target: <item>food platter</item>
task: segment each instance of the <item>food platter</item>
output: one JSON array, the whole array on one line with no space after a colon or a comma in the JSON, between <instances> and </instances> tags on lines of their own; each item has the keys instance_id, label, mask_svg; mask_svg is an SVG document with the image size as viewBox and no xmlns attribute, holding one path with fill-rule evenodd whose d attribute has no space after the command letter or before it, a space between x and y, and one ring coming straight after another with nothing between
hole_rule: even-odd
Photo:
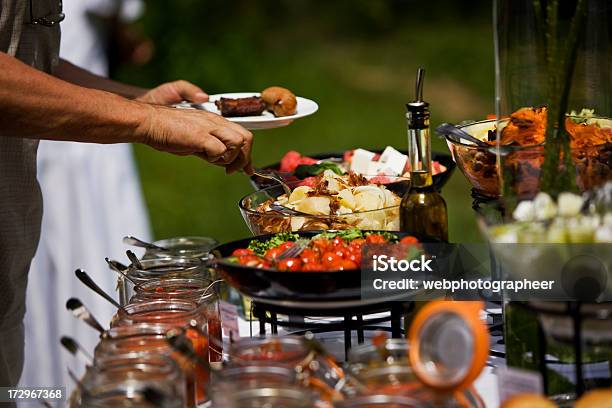
<instances>
[{"instance_id":1,"label":"food platter","mask_svg":"<svg viewBox=\"0 0 612 408\"><path fill-rule=\"evenodd\" d=\"M361 297L361 270L335 270L300 272L280 271L246 266L237 263L219 262L217 267L222 277L231 285L245 295L255 298L261 301L280 303L288 301L295 302L306 302L359 301ZM276 234L267 234L226 243L215 248L214 252L223 258L231 256L236 249L247 247L252 240L264 242ZM432 238L401 232L393 232L399 238L410 236L416 237L423 244L439 242ZM305 231L296 233L302 238L311 238L323 231ZM364 231L374 233L380 233L383 231Z\"/></svg>"},{"instance_id":2,"label":"food platter","mask_svg":"<svg viewBox=\"0 0 612 408\"><path fill-rule=\"evenodd\" d=\"M302 97L297 96L297 111L294 115L279 117L274 116L271 112L265 111L260 115L256 116L230 117L226 117L227 120L237 123L250 130L259 130L277 128L286 126L290 124L296 119L302 118L314 114L318 109L318 104L312 100ZM237 92L235 93L222 93L209 96L209 101L201 104L194 104L184 103L175 106L180 108L205 110L212 113L220 114L221 112L214 103L222 98L230 98L234 99L241 98L246 98L254 96L260 96L260 92Z\"/></svg>"},{"instance_id":3,"label":"food platter","mask_svg":"<svg viewBox=\"0 0 612 408\"><path fill-rule=\"evenodd\" d=\"M433 175L433 185L436 190L441 190L442 188L451 177L456 166L450 154L437 152L432 152L432 160L438 162L446 168L446 171ZM250 179L252 186L257 190L273 186L277 183L268 179L253 175ZM338 151L334 152L330 152L313 154L308 156L322 161L343 157L345 152ZM258 168L258 172L278 172L280 168L280 161L272 164L266 165ZM378 154L382 153L382 150L372 150ZM400 150L401 153L406 154L408 153L404 150Z\"/></svg>"}]
</instances>

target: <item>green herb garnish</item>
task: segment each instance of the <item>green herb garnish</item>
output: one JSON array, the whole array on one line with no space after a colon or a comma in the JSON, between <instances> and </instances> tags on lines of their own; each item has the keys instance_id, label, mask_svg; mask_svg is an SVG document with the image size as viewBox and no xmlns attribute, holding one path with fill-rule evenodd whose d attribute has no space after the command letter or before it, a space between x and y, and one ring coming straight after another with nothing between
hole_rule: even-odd
<instances>
[{"instance_id":1,"label":"green herb garnish","mask_svg":"<svg viewBox=\"0 0 612 408\"><path fill-rule=\"evenodd\" d=\"M296 241L299 239L299 235L294 233L280 233L275 235L269 239L265 241L251 240L248 246L248 249L252 250L256 255L263 256L268 249L276 247L280 245L285 242L292 241Z\"/></svg>"},{"instance_id":2,"label":"green herb garnish","mask_svg":"<svg viewBox=\"0 0 612 408\"><path fill-rule=\"evenodd\" d=\"M361 239L374 234L378 235L382 235L390 243L394 243L399 241L399 237L397 235L390 232L383 231L381 232L369 232L365 233L359 229L347 229L349 230L331 231L327 231L316 235L313 239L323 238L328 239L333 239L337 237L341 238L346 241L351 241L357 239Z\"/></svg>"},{"instance_id":3,"label":"green herb garnish","mask_svg":"<svg viewBox=\"0 0 612 408\"><path fill-rule=\"evenodd\" d=\"M381 235L390 243L394 243L399 241L399 237L398 236L394 234L389 232L384 231L382 232L369 232L365 234L366 237L373 234L377 235Z\"/></svg>"},{"instance_id":4,"label":"green herb garnish","mask_svg":"<svg viewBox=\"0 0 612 408\"><path fill-rule=\"evenodd\" d=\"M355 239L364 238L363 232L359 229L347 229L349 230L332 231L328 231L318 234L311 239L317 239L321 238L328 239L333 239L337 237L341 238L347 241L351 241Z\"/></svg>"},{"instance_id":5,"label":"green herb garnish","mask_svg":"<svg viewBox=\"0 0 612 408\"><path fill-rule=\"evenodd\" d=\"M300 165L295 169L294 174L297 178L302 179L309 177L318 175L322 173L326 170L330 170L339 175L343 175L344 172L337 164L329 162L323 162L318 164L306 165Z\"/></svg>"}]
</instances>

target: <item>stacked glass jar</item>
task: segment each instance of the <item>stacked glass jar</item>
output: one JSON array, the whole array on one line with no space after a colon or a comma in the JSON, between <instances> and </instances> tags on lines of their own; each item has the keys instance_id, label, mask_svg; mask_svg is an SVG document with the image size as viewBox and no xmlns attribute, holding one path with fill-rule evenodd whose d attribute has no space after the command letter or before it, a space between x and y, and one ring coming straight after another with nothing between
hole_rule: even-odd
<instances>
[{"instance_id":1,"label":"stacked glass jar","mask_svg":"<svg viewBox=\"0 0 612 408\"><path fill-rule=\"evenodd\" d=\"M213 241L209 239L204 240L176 238L162 242L167 251L148 251L142 260L131 265L124 272L129 279L121 279L118 286L122 305L112 320L110 329L104 332L95 350L93 363L87 370L71 400L71 405L77 407L96 407L117 405L140 407L166 406L171 407L194 407L208 400L207 392L210 378L210 363L222 361L222 342L218 300L211 273L204 260ZM179 336L188 345L178 349L170 340L169 335Z\"/></svg>"}]
</instances>

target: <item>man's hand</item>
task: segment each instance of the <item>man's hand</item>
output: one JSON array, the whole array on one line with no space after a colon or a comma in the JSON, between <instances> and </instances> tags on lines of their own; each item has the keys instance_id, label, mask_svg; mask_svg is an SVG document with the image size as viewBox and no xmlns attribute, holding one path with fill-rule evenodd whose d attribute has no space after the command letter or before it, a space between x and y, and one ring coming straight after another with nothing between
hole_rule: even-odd
<instances>
[{"instance_id":1,"label":"man's hand","mask_svg":"<svg viewBox=\"0 0 612 408\"><path fill-rule=\"evenodd\" d=\"M253 170L251 164L252 133L218 115L202 111L180 110L155 106L156 113L150 117L146 139L146 143L157 149L181 155L196 155L214 164L225 167L228 174L241 170L251 175ZM171 105L186 100L190 102L199 103L208 101L208 95L200 88L189 82L181 80L163 84L135 99L153 105Z\"/></svg>"},{"instance_id":2,"label":"man's hand","mask_svg":"<svg viewBox=\"0 0 612 408\"><path fill-rule=\"evenodd\" d=\"M179 103L184 100L195 103L200 103L208 101L208 95L199 87L189 82L183 80L179 80L160 85L148 91L143 95L136 98L136 100L147 103L161 105L169 105Z\"/></svg>"},{"instance_id":3,"label":"man's hand","mask_svg":"<svg viewBox=\"0 0 612 408\"><path fill-rule=\"evenodd\" d=\"M253 137L251 132L236 124L228 121L221 116L204 111L172 108L155 105L142 105L150 109L147 118L138 131L144 135L144 142L158 150L173 153L179 155L196 155L212 163L226 168L226 173L230 174L243 169L249 176L253 171L251 163L251 153Z\"/></svg>"}]
</instances>

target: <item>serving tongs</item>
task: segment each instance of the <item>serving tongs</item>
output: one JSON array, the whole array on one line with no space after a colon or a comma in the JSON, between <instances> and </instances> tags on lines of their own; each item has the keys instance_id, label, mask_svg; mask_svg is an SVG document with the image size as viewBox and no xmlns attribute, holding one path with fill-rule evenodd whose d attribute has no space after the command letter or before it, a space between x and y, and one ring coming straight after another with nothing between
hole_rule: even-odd
<instances>
[{"instance_id":1,"label":"serving tongs","mask_svg":"<svg viewBox=\"0 0 612 408\"><path fill-rule=\"evenodd\" d=\"M270 172L266 173L264 173L260 171L256 171L252 174L257 176L275 181L279 184L280 184L283 189L285 193L288 197L290 196L292 191L290 187L286 184L282 178Z\"/></svg>"}]
</instances>

